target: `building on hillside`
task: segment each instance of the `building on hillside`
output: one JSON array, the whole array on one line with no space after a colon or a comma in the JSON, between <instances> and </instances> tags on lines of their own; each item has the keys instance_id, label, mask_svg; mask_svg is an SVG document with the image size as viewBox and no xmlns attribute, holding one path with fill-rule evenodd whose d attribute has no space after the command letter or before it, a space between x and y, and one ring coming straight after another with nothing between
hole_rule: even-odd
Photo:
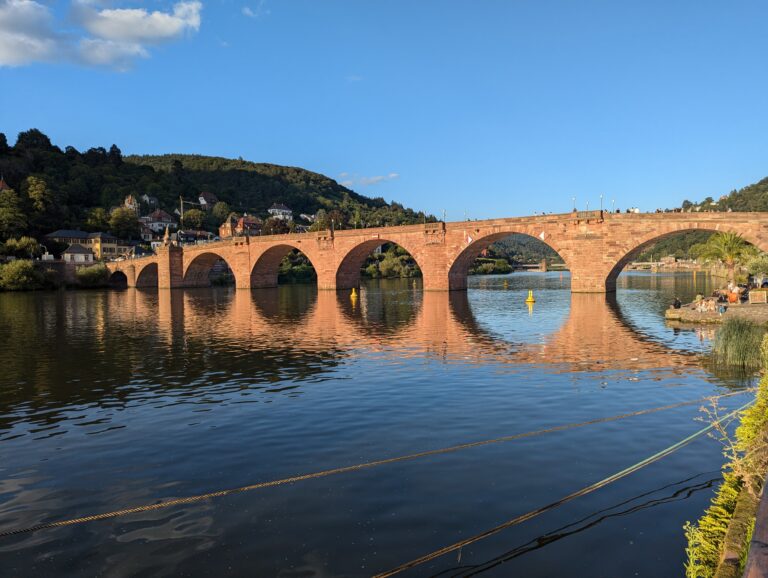
<instances>
[{"instance_id":1,"label":"building on hillside","mask_svg":"<svg viewBox=\"0 0 768 578\"><path fill-rule=\"evenodd\" d=\"M45 236L45 238L56 242L71 245L79 245L91 250L96 259L109 259L130 252L131 247L129 243L121 240L110 234L101 232L89 233L77 230L58 230Z\"/></svg>"},{"instance_id":2,"label":"building on hillside","mask_svg":"<svg viewBox=\"0 0 768 578\"><path fill-rule=\"evenodd\" d=\"M88 245L89 243L89 233L78 230L58 230L44 236L45 238L56 242L69 245L73 244Z\"/></svg>"},{"instance_id":3,"label":"building on hillside","mask_svg":"<svg viewBox=\"0 0 768 578\"><path fill-rule=\"evenodd\" d=\"M132 211L138 215L140 211L140 207L138 199L131 194L128 194L124 200L123 207L128 209Z\"/></svg>"},{"instance_id":4,"label":"building on hillside","mask_svg":"<svg viewBox=\"0 0 768 578\"><path fill-rule=\"evenodd\" d=\"M245 214L239 218L235 213L231 213L219 228L219 236L221 239L244 235L253 236L259 235L263 224L262 220L256 217Z\"/></svg>"},{"instance_id":5,"label":"building on hillside","mask_svg":"<svg viewBox=\"0 0 768 578\"><path fill-rule=\"evenodd\" d=\"M202 210L207 211L211 211L215 204L219 202L217 197L212 193L205 191L199 194L198 200Z\"/></svg>"},{"instance_id":6,"label":"building on hillside","mask_svg":"<svg viewBox=\"0 0 768 578\"><path fill-rule=\"evenodd\" d=\"M154 232L157 233L162 233L167 227L174 230L178 228L177 220L171 215L161 209L157 209L148 215L139 218L139 221Z\"/></svg>"},{"instance_id":7,"label":"building on hillside","mask_svg":"<svg viewBox=\"0 0 768 578\"><path fill-rule=\"evenodd\" d=\"M155 236L155 232L145 224L141 222L141 229L140 234L143 241L148 242L152 241Z\"/></svg>"},{"instance_id":8,"label":"building on hillside","mask_svg":"<svg viewBox=\"0 0 768 578\"><path fill-rule=\"evenodd\" d=\"M62 261L69 263L94 263L94 255L91 249L79 244L71 244L62 254Z\"/></svg>"},{"instance_id":9,"label":"building on hillside","mask_svg":"<svg viewBox=\"0 0 768 578\"><path fill-rule=\"evenodd\" d=\"M92 250L97 259L102 260L113 259L120 256L124 256L132 253L132 247L131 243L121 240L114 236L108 233L97 232L89 234L89 243L88 247Z\"/></svg>"},{"instance_id":10,"label":"building on hillside","mask_svg":"<svg viewBox=\"0 0 768 578\"><path fill-rule=\"evenodd\" d=\"M310 223L314 223L316 219L316 214L308 214L302 213L301 215L300 213L300 218Z\"/></svg>"},{"instance_id":11,"label":"building on hillside","mask_svg":"<svg viewBox=\"0 0 768 578\"><path fill-rule=\"evenodd\" d=\"M292 210L285 205L281 203L274 203L268 210L270 217L278 219L285 221L289 221L293 220Z\"/></svg>"},{"instance_id":12,"label":"building on hillside","mask_svg":"<svg viewBox=\"0 0 768 578\"><path fill-rule=\"evenodd\" d=\"M154 208L158 206L159 202L157 197L151 196L145 193L141 197L142 202L149 207Z\"/></svg>"}]
</instances>

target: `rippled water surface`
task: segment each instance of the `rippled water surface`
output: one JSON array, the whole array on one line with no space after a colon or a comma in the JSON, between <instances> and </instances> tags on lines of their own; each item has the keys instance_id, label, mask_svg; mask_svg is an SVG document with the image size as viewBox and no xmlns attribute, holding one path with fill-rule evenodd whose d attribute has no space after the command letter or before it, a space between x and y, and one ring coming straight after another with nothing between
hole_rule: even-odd
<instances>
[{"instance_id":1,"label":"rippled water surface","mask_svg":"<svg viewBox=\"0 0 768 578\"><path fill-rule=\"evenodd\" d=\"M665 326L662 312L677 294L684 300L711 287L706 276L642 274L622 275L616 296L570 295L568 274L517 273L509 276L472 278L468 293L425 293L411 280L367 284L357 298L300 285L271 290L115 291L0 294L0 531L7 531L405 455L616 415L738 390L748 384L706 372L698 356L707 349L712 330L686 331ZM384 572L549 503L639 461L699 429L697 404L658 412L427 456L106 519L0 537L0 576L366 576ZM722 460L717 442L703 437L672 455L613 484L487 538L403 572L402 576L681 576L684 557L683 523L699 516L709 500ZM743 405L749 393L720 400L726 409ZM530 310L523 301L532 288L537 302Z\"/></svg>"}]
</instances>

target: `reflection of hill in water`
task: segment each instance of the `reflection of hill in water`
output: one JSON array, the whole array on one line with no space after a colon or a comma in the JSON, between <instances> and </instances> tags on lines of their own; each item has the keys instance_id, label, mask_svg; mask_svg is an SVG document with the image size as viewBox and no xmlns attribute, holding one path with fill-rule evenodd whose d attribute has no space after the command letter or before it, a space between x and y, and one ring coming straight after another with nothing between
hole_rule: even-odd
<instances>
[{"instance_id":1,"label":"reflection of hill in water","mask_svg":"<svg viewBox=\"0 0 768 578\"><path fill-rule=\"evenodd\" d=\"M63 292L33 295L3 295L0 299L0 324L9 329L0 334L0 344L5 352L0 407L4 427L16 421L51 423L63 418L59 413L84 403L118 408L130 403L215 403L222 395L236 393L245 401L267 401L272 394L297 395L308 381L322 379L348 356L363 350L400 358L423 358L467 364L536 364L543 371L561 372L618 370L684 373L699 364L693 355L670 350L627 327L616 304L602 295L571 295L569 312L559 329L538 343L514 343L496 337L476 319L466 292L440 292L363 290L354 304L348 295L299 286L261 291L214 290L186 291Z\"/></svg>"}]
</instances>

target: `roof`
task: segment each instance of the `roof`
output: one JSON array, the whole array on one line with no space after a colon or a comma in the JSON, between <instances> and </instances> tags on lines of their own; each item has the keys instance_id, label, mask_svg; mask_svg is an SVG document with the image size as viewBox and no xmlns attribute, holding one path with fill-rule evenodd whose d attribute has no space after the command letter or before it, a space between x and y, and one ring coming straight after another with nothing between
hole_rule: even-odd
<instances>
[{"instance_id":1,"label":"roof","mask_svg":"<svg viewBox=\"0 0 768 578\"><path fill-rule=\"evenodd\" d=\"M97 232L86 235L91 239L114 240L118 240L118 238L113 235L109 233Z\"/></svg>"},{"instance_id":2,"label":"roof","mask_svg":"<svg viewBox=\"0 0 768 578\"><path fill-rule=\"evenodd\" d=\"M284 210L291 211L291 209L285 205L281 203L274 203L270 208L269 210Z\"/></svg>"},{"instance_id":3,"label":"roof","mask_svg":"<svg viewBox=\"0 0 768 578\"><path fill-rule=\"evenodd\" d=\"M205 191L204 191L199 194L200 198L204 199L207 204L214 204L218 202L218 198L212 193Z\"/></svg>"},{"instance_id":4,"label":"roof","mask_svg":"<svg viewBox=\"0 0 768 578\"><path fill-rule=\"evenodd\" d=\"M79 244L71 244L62 254L94 254L90 249Z\"/></svg>"},{"instance_id":5,"label":"roof","mask_svg":"<svg viewBox=\"0 0 768 578\"><path fill-rule=\"evenodd\" d=\"M245 215L238 220L238 224L261 224L262 220L257 217L249 215Z\"/></svg>"},{"instance_id":6,"label":"roof","mask_svg":"<svg viewBox=\"0 0 768 578\"><path fill-rule=\"evenodd\" d=\"M147 216L154 221L166 221L175 222L174 217L169 214L162 209L158 209L153 212Z\"/></svg>"},{"instance_id":7,"label":"roof","mask_svg":"<svg viewBox=\"0 0 768 578\"><path fill-rule=\"evenodd\" d=\"M89 233L83 231L77 230L58 230L48 234L44 237L51 238L58 238L81 239L85 239L89 238Z\"/></svg>"},{"instance_id":8,"label":"roof","mask_svg":"<svg viewBox=\"0 0 768 578\"><path fill-rule=\"evenodd\" d=\"M3 177L1 175L0 177L0 191L6 190L10 190L11 188L5 181Z\"/></svg>"}]
</instances>

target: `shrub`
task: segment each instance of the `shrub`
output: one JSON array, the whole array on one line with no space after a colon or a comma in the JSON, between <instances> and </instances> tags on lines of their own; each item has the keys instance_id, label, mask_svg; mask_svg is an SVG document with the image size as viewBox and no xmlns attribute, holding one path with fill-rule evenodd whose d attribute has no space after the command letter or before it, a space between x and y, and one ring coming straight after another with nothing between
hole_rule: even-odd
<instances>
[{"instance_id":1,"label":"shrub","mask_svg":"<svg viewBox=\"0 0 768 578\"><path fill-rule=\"evenodd\" d=\"M109 280L110 274L105 264L97 264L92 266L76 269L76 277L79 285L83 287L93 288L94 287L105 287L109 285Z\"/></svg>"},{"instance_id":2,"label":"shrub","mask_svg":"<svg viewBox=\"0 0 768 578\"><path fill-rule=\"evenodd\" d=\"M39 289L43 286L43 276L40 272L36 270L33 262L29 260L16 260L4 265L0 265L0 289L11 291L15 291Z\"/></svg>"}]
</instances>

